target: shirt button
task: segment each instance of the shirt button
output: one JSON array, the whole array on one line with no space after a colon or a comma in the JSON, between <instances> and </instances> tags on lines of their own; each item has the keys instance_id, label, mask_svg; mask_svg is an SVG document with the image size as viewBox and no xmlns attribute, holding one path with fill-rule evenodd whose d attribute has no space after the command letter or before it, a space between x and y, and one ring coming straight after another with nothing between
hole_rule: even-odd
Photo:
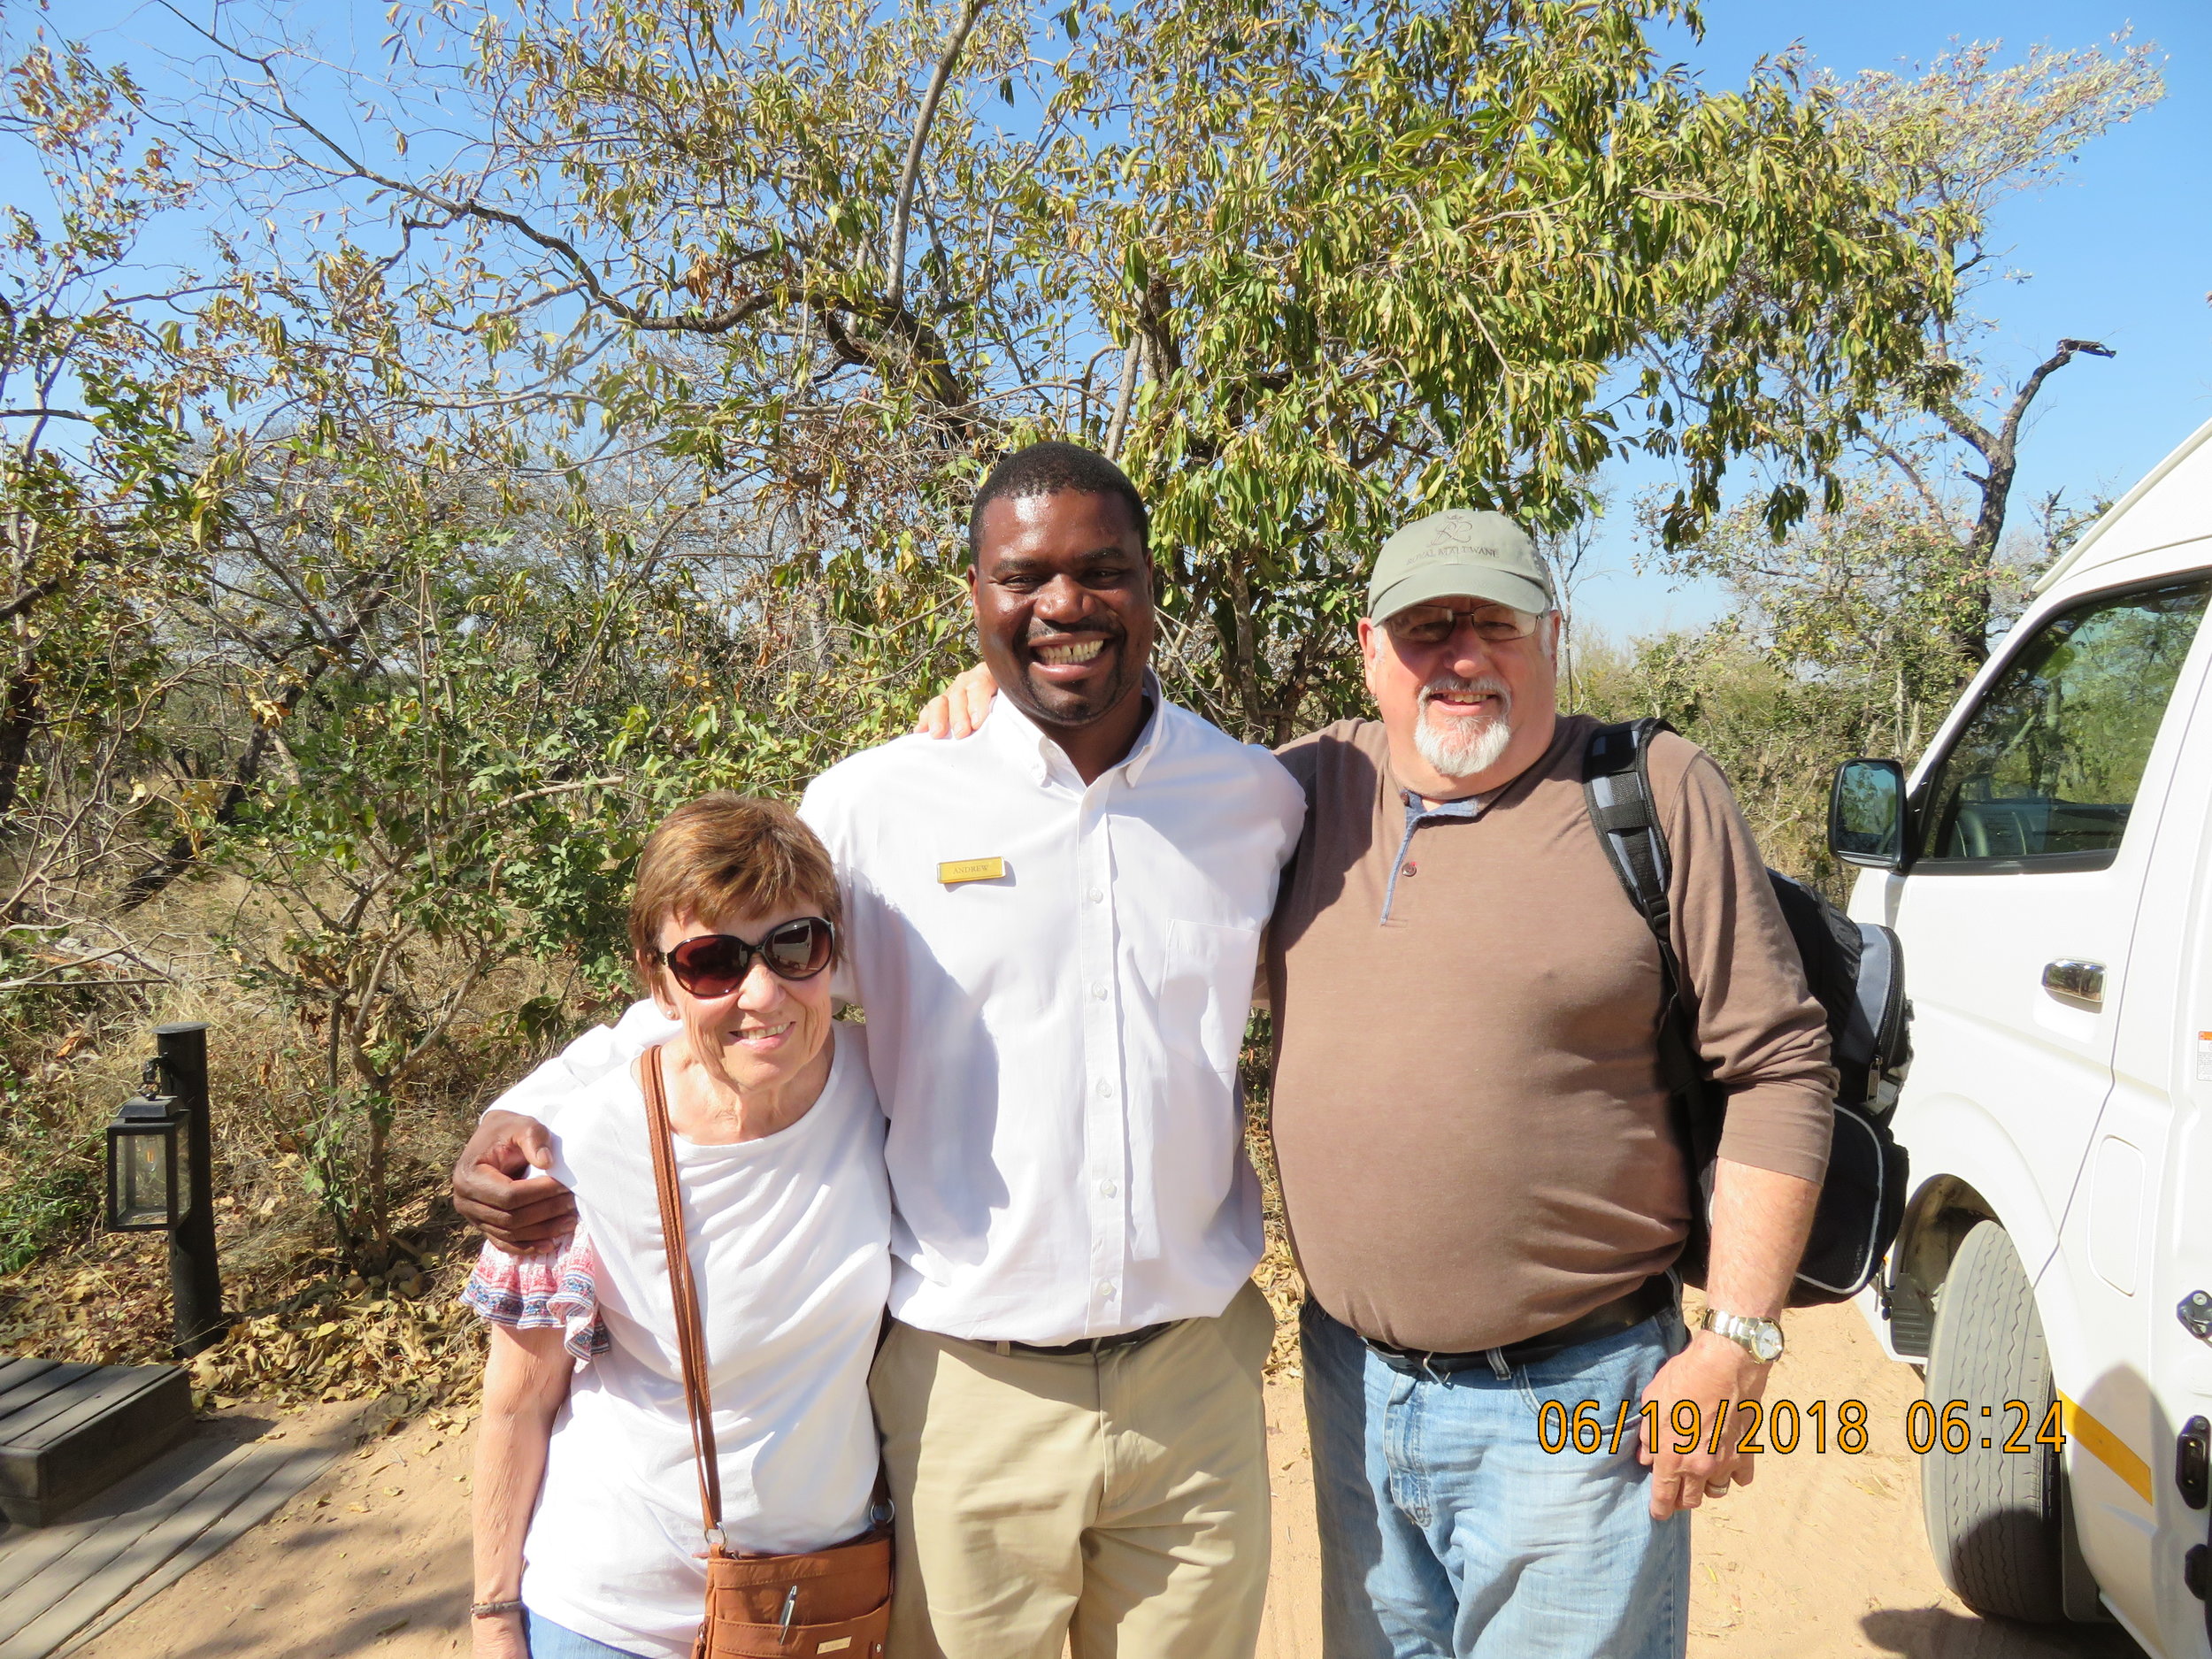
<instances>
[{"instance_id":1,"label":"shirt button","mask_svg":"<svg viewBox=\"0 0 2212 1659\"><path fill-rule=\"evenodd\" d=\"M1402 864L1400 874L1404 877L1414 877L1417 872L1417 865L1415 862L1409 861Z\"/></svg>"},{"instance_id":2,"label":"shirt button","mask_svg":"<svg viewBox=\"0 0 2212 1659\"><path fill-rule=\"evenodd\" d=\"M1094 999L1102 1002L1108 998L1108 987L1102 984L1094 984L1091 988L1091 994Z\"/></svg>"},{"instance_id":3,"label":"shirt button","mask_svg":"<svg viewBox=\"0 0 2212 1659\"><path fill-rule=\"evenodd\" d=\"M1099 1190L1102 1195L1110 1199L1117 1195L1118 1190L1117 1183L1111 1179L1100 1180Z\"/></svg>"},{"instance_id":4,"label":"shirt button","mask_svg":"<svg viewBox=\"0 0 2212 1659\"><path fill-rule=\"evenodd\" d=\"M1098 1295L1102 1298L1110 1299L1114 1295L1116 1287L1113 1281L1102 1279L1097 1286Z\"/></svg>"},{"instance_id":5,"label":"shirt button","mask_svg":"<svg viewBox=\"0 0 2212 1659\"><path fill-rule=\"evenodd\" d=\"M1112 1085L1109 1079L1101 1079L1096 1087L1096 1093L1102 1097L1108 1097L1113 1093Z\"/></svg>"},{"instance_id":6,"label":"shirt button","mask_svg":"<svg viewBox=\"0 0 2212 1659\"><path fill-rule=\"evenodd\" d=\"M1104 896L1103 890L1097 887L1092 887L1088 891L1087 895L1088 902L1094 904L1102 902Z\"/></svg>"}]
</instances>

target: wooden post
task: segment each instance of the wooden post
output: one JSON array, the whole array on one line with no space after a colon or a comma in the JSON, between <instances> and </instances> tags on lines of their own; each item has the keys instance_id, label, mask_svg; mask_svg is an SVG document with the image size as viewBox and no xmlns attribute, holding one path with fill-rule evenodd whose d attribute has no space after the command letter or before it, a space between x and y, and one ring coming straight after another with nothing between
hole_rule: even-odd
<instances>
[{"instance_id":1,"label":"wooden post","mask_svg":"<svg viewBox=\"0 0 2212 1659\"><path fill-rule=\"evenodd\" d=\"M189 1206L170 1233L170 1264L174 1317L173 1353L180 1361L200 1353L220 1338L228 1323L223 1312L211 1194L211 1138L207 1076L206 1024L190 1023L157 1026L157 1054L164 1091L173 1095L188 1114L186 1130L189 1148Z\"/></svg>"}]
</instances>

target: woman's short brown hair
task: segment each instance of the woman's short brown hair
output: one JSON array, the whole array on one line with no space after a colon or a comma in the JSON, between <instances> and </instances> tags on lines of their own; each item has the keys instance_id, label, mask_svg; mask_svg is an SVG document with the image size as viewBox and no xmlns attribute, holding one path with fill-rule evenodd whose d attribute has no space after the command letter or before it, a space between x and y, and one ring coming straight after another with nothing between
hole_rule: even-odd
<instances>
[{"instance_id":1,"label":"woman's short brown hair","mask_svg":"<svg viewBox=\"0 0 2212 1659\"><path fill-rule=\"evenodd\" d=\"M658 967L660 926L673 916L705 919L764 915L783 908L803 906L829 920L837 930L839 956L842 954L841 906L832 861L818 838L790 809L776 802L718 790L678 807L652 832L641 852L629 911L629 933L634 956L649 975Z\"/></svg>"}]
</instances>

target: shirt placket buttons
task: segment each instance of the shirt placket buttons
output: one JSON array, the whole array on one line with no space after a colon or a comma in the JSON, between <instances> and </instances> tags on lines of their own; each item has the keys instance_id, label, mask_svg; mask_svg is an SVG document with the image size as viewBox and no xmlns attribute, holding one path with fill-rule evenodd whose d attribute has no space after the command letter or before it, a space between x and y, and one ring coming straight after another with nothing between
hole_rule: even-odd
<instances>
[{"instance_id":1,"label":"shirt placket buttons","mask_svg":"<svg viewBox=\"0 0 2212 1659\"><path fill-rule=\"evenodd\" d=\"M1087 1064L1094 1077L1093 1093L1098 1103L1087 1125L1087 1156L1095 1178L1092 1220L1092 1260L1096 1277L1090 1317L1093 1330L1110 1330L1116 1323L1121 1286L1118 1276L1125 1257L1125 1217L1117 1200L1120 1189L1110 1170L1118 1164L1127 1131L1125 1113L1115 1110L1122 1058L1112 996L1114 917L1107 901L1110 846L1102 779L1088 794L1081 812L1079 856L1085 881L1086 914L1079 925L1082 969L1088 983L1087 1007L1083 1020Z\"/></svg>"}]
</instances>

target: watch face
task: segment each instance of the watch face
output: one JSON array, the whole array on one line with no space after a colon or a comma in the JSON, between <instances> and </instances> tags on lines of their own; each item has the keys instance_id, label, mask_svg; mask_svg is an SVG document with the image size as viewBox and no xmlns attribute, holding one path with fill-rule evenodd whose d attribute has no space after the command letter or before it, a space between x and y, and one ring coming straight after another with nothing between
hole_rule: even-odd
<instances>
[{"instance_id":1,"label":"watch face","mask_svg":"<svg viewBox=\"0 0 2212 1659\"><path fill-rule=\"evenodd\" d=\"M1709 1311L1703 1327L1734 1340L1761 1363L1770 1363L1780 1356L1784 1350L1784 1340L1778 1325L1772 1321L1740 1316L1716 1314Z\"/></svg>"}]
</instances>

